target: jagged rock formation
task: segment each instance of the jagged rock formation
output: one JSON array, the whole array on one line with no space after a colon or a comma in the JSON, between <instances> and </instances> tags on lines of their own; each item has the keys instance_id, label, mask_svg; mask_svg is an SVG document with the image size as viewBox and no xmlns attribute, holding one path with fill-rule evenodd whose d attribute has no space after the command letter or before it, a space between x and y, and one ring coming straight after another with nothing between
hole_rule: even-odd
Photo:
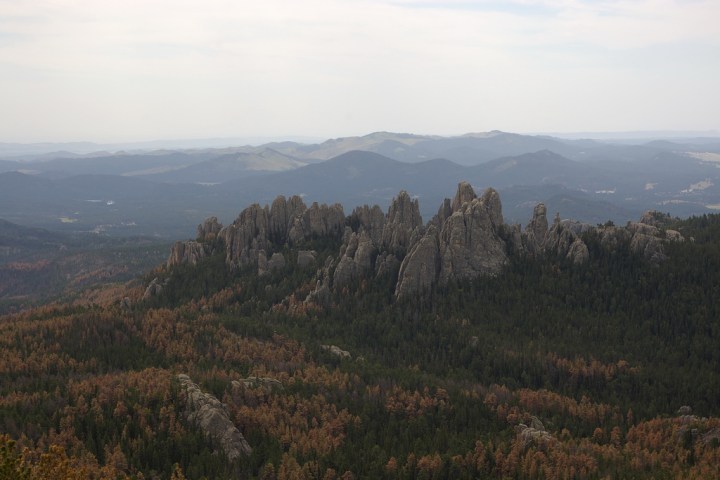
<instances>
[{"instance_id":1,"label":"jagged rock formation","mask_svg":"<svg viewBox=\"0 0 720 480\"><path fill-rule=\"evenodd\" d=\"M529 253L534 254L543 251L548 232L547 208L544 204L540 202L534 209L532 218L526 227L525 232L525 247Z\"/></svg>"},{"instance_id":2,"label":"jagged rock formation","mask_svg":"<svg viewBox=\"0 0 720 480\"><path fill-rule=\"evenodd\" d=\"M419 212L419 204L417 199L413 200L406 191L402 190L393 200L389 208L382 235L382 245L384 249L396 254L404 254L410 246L410 239L412 234L415 229L422 226L422 219Z\"/></svg>"},{"instance_id":3,"label":"jagged rock formation","mask_svg":"<svg viewBox=\"0 0 720 480\"><path fill-rule=\"evenodd\" d=\"M198 227L198 241L179 242L174 245L167 264L196 263L212 253L212 249L223 248L227 264L236 267L254 267L262 275L286 267L287 259L278 251L306 240L330 237L343 243L336 257L328 257L324 265L317 270L314 287L304 302L330 306L332 293L342 291L360 280L383 277L396 278L395 293L398 298L416 295L453 280L465 280L499 273L511 257L522 255L552 255L580 265L588 261L590 252L580 236L590 231L596 232L603 248L613 250L625 245L650 260L659 261L665 258L663 246L668 241L684 241L679 232L663 229L671 222L669 216L656 212L645 212L639 222L630 222L625 228L609 224L597 227L575 221L561 220L558 214L549 226L546 206L541 203L535 207L532 218L524 230L518 225L505 225L499 193L490 187L478 197L469 182L461 182L453 199L444 199L435 217L423 227L418 201L402 190L393 200L386 215L378 206L359 206L346 218L340 205L320 205L313 203L308 209L300 197L277 197L270 206L252 205L244 210L232 224L224 228L213 216ZM300 249L297 254L297 266L303 268L317 263L317 252ZM148 296L162 286L150 284Z\"/></svg>"},{"instance_id":4,"label":"jagged rock formation","mask_svg":"<svg viewBox=\"0 0 720 480\"><path fill-rule=\"evenodd\" d=\"M286 200L282 195L273 200L271 207L254 204L244 209L232 224L224 227L213 216L198 226L197 241L178 242L174 245L167 263L168 267L186 263L195 264L203 258L212 253L212 248L219 248L211 242L217 238L222 239L227 263L235 267L258 267L258 273L264 274L274 269L285 267L285 259L275 251L268 260L267 254L283 247L295 244L309 238L333 236L339 238L345 226L345 216L341 205L335 204L331 206L313 203L309 209L298 195ZM300 261L308 263L308 257L306 253Z\"/></svg>"},{"instance_id":5,"label":"jagged rock formation","mask_svg":"<svg viewBox=\"0 0 720 480\"><path fill-rule=\"evenodd\" d=\"M350 233L346 244L341 248L340 259L334 273L333 280L335 288L342 288L350 284L361 276L372 270L374 258L376 254L376 248L369 234L364 229L359 233Z\"/></svg>"},{"instance_id":6,"label":"jagged rock formation","mask_svg":"<svg viewBox=\"0 0 720 480\"><path fill-rule=\"evenodd\" d=\"M374 245L378 246L382 245L384 229L386 220L386 216L379 206L375 205L371 207L365 205L354 209L350 216L350 225L353 226L357 225L357 231L362 230L366 232L371 239Z\"/></svg>"},{"instance_id":7,"label":"jagged rock formation","mask_svg":"<svg viewBox=\"0 0 720 480\"><path fill-rule=\"evenodd\" d=\"M440 252L439 233L435 226L431 225L424 236L413 246L401 264L395 291L397 297L405 297L418 292L428 291L436 284L439 276L441 263Z\"/></svg>"},{"instance_id":8,"label":"jagged rock formation","mask_svg":"<svg viewBox=\"0 0 720 480\"><path fill-rule=\"evenodd\" d=\"M196 265L199 261L207 256L205 244L197 241L187 241L183 242L177 241L173 246L169 257L167 261L167 266L171 267L175 265L186 264Z\"/></svg>"},{"instance_id":9,"label":"jagged rock formation","mask_svg":"<svg viewBox=\"0 0 720 480\"><path fill-rule=\"evenodd\" d=\"M601 245L605 248L612 250L616 249L620 244L628 242L632 252L642 255L650 261L659 262L665 260L664 245L667 241L684 241L683 235L674 230L662 230L656 225L669 225L671 218L667 215L654 211L644 212L639 222L629 222L626 227L622 228L609 225L597 228L601 239Z\"/></svg>"},{"instance_id":10,"label":"jagged rock formation","mask_svg":"<svg viewBox=\"0 0 720 480\"><path fill-rule=\"evenodd\" d=\"M481 197L477 198L471 186L466 183L461 183L453 204L453 213L444 223L440 235L440 253L441 259L440 282L444 283L452 279L463 279L474 278L480 275L498 274L507 260L506 244L499 234L499 229L503 222L499 196L494 189L487 189Z\"/></svg>"},{"instance_id":11,"label":"jagged rock formation","mask_svg":"<svg viewBox=\"0 0 720 480\"><path fill-rule=\"evenodd\" d=\"M186 375L180 373L177 378L185 394L186 419L190 422L196 424L211 441L215 443L225 454L231 462L248 455L252 454L252 449L243 436L230 419L225 407L217 398L210 394L202 392L198 386Z\"/></svg>"},{"instance_id":12,"label":"jagged rock formation","mask_svg":"<svg viewBox=\"0 0 720 480\"><path fill-rule=\"evenodd\" d=\"M528 253L535 255L547 252L566 258L576 264L585 263L589 258L589 253L586 244L578 237L583 228L572 223L560 221L559 217L556 217L551 228L548 228L547 213L545 205L541 203L534 208L532 219L526 227L523 237L523 246Z\"/></svg>"},{"instance_id":13,"label":"jagged rock formation","mask_svg":"<svg viewBox=\"0 0 720 480\"><path fill-rule=\"evenodd\" d=\"M483 275L498 274L507 260L507 245L501 234L501 228L503 224L502 211L498 193L493 189L486 190L482 196L478 198L470 185L464 182L459 185L454 199L451 204L447 199L442 205L438 214L423 235L412 247L402 263L396 287L396 296L401 297L426 290L438 283L444 283L452 279L468 279ZM450 211L446 208L449 203Z\"/></svg>"},{"instance_id":14,"label":"jagged rock formation","mask_svg":"<svg viewBox=\"0 0 720 480\"><path fill-rule=\"evenodd\" d=\"M212 216L205 220L202 224L198 225L197 230L197 240L200 242L206 242L214 240L217 236L223 227L218 221L217 217Z\"/></svg>"}]
</instances>

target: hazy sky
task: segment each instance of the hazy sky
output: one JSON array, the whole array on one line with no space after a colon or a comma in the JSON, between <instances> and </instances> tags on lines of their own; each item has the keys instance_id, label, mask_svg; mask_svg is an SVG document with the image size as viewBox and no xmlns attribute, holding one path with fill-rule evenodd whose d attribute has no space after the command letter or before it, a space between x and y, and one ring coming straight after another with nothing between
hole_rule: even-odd
<instances>
[{"instance_id":1,"label":"hazy sky","mask_svg":"<svg viewBox=\"0 0 720 480\"><path fill-rule=\"evenodd\" d=\"M720 130L720 0L652 1L614 0L474 1L374 0L0 0L0 142L71 141L124 141L185 138L303 135L322 137L360 135L380 130L420 133L454 134L494 130L519 131Z\"/></svg>"}]
</instances>

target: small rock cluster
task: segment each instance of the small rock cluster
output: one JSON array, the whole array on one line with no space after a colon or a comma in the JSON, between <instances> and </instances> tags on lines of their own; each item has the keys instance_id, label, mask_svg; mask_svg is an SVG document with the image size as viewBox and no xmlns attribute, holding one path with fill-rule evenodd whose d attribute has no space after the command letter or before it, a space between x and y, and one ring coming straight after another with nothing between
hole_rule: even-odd
<instances>
[{"instance_id":1,"label":"small rock cluster","mask_svg":"<svg viewBox=\"0 0 720 480\"><path fill-rule=\"evenodd\" d=\"M177 378L185 394L186 419L190 422L197 425L209 439L217 444L231 462L248 455L252 454L252 449L241 433L232 422L224 405L215 397L208 393L204 393L186 374L178 374Z\"/></svg>"}]
</instances>

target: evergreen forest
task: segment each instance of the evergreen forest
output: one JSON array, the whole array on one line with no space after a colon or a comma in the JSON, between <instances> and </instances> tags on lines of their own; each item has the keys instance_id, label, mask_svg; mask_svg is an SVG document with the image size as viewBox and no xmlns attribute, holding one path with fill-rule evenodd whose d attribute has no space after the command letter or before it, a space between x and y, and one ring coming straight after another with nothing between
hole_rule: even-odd
<instances>
[{"instance_id":1,"label":"evergreen forest","mask_svg":"<svg viewBox=\"0 0 720 480\"><path fill-rule=\"evenodd\" d=\"M317 265L301 268L293 260L266 275L230 267L221 251L202 259L197 265L161 266L134 281L91 289L68 302L43 305L0 317L0 479L495 479L720 479L720 215L708 215L677 221L670 226L687 240L665 244L666 260L657 263L632 252L628 241L606 250L593 230L582 234L589 251L589 262L579 265L552 254L513 257L499 275L445 284L411 298L395 299L396 276L360 280L333 294L327 307L303 301L314 287ZM177 377L186 374L204 394L214 396L252 450L248 454L232 457L217 436L208 435L192 417L190 394ZM319 266L341 246L326 240L310 240L302 247L317 251ZM145 288L154 277L164 285L161 292L146 299ZM295 249L284 254L296 259Z\"/></svg>"}]
</instances>

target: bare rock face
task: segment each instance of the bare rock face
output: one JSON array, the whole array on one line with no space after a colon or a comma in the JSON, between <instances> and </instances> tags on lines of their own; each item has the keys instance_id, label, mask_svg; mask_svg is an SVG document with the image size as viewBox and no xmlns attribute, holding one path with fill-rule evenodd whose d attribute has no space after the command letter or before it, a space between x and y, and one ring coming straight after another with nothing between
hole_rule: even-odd
<instances>
[{"instance_id":1,"label":"bare rock face","mask_svg":"<svg viewBox=\"0 0 720 480\"><path fill-rule=\"evenodd\" d=\"M456 212L460 210L464 203L470 202L476 198L476 195L471 185L467 181L459 183L457 191L452 203L451 208L451 212ZM441 210L444 206L444 203L441 207Z\"/></svg>"},{"instance_id":2,"label":"bare rock face","mask_svg":"<svg viewBox=\"0 0 720 480\"><path fill-rule=\"evenodd\" d=\"M507 261L506 246L499 233L502 222L502 214L498 194L494 189L488 189L481 198L473 198L460 204L460 200L475 197L471 187L466 184L460 184L453 207L459 205L457 210L444 222L440 237L440 245L441 267L439 276L440 282L444 283L453 278L460 279L475 278L480 275L497 274Z\"/></svg>"},{"instance_id":3,"label":"bare rock face","mask_svg":"<svg viewBox=\"0 0 720 480\"><path fill-rule=\"evenodd\" d=\"M303 231L306 237L340 236L344 230L345 217L342 205L336 204L329 206L325 204L319 205L316 201L303 213Z\"/></svg>"},{"instance_id":4,"label":"bare rock face","mask_svg":"<svg viewBox=\"0 0 720 480\"><path fill-rule=\"evenodd\" d=\"M493 275L499 273L508 258L507 244L502 238L512 230L504 228L501 205L498 193L493 189L487 189L479 199L467 181L460 184L452 204L447 199L441 206L438 214L425 231L419 226L413 235L417 238L410 242L411 248L401 264L396 287L396 296L402 297L428 290L437 283L445 283L452 279L471 279L483 275Z\"/></svg>"},{"instance_id":5,"label":"bare rock face","mask_svg":"<svg viewBox=\"0 0 720 480\"><path fill-rule=\"evenodd\" d=\"M350 234L346 244L341 251L341 257L333 275L333 285L335 289L340 289L350 284L362 276L373 270L373 263L376 252L376 248L368 233L364 229L359 233L353 233Z\"/></svg>"},{"instance_id":6,"label":"bare rock face","mask_svg":"<svg viewBox=\"0 0 720 480\"><path fill-rule=\"evenodd\" d=\"M306 207L300 196L294 196L287 200L281 195L274 200L270 208L269 227L269 237L272 242L279 245L283 245L288 242L290 231L298 218L305 212Z\"/></svg>"},{"instance_id":7,"label":"bare rock face","mask_svg":"<svg viewBox=\"0 0 720 480\"><path fill-rule=\"evenodd\" d=\"M339 237L343 232L345 217L341 206L337 204L331 206L314 204L308 209L300 197L294 196L287 200L282 196L278 196L273 202L271 207L254 204L242 211L238 218L230 225L222 229L218 234L225 242L227 263L235 267L258 266L260 251L268 252L309 238L330 236ZM269 259L268 268L279 268L279 257Z\"/></svg>"},{"instance_id":8,"label":"bare rock face","mask_svg":"<svg viewBox=\"0 0 720 480\"><path fill-rule=\"evenodd\" d=\"M358 231L363 230L369 235L374 245L378 246L382 246L383 231L385 226L386 216L379 206L375 205L371 207L365 205L354 209L350 216L350 224L358 226Z\"/></svg>"},{"instance_id":9,"label":"bare rock face","mask_svg":"<svg viewBox=\"0 0 720 480\"><path fill-rule=\"evenodd\" d=\"M435 225L430 225L424 236L416 243L412 247L401 263L395 293L398 298L405 297L430 290L437 282L441 263L439 233Z\"/></svg>"},{"instance_id":10,"label":"bare rock face","mask_svg":"<svg viewBox=\"0 0 720 480\"><path fill-rule=\"evenodd\" d=\"M589 260L589 252L587 247L572 229L565 227L558 219L554 223L552 227L549 231L544 246L545 250L566 258L576 264L583 264Z\"/></svg>"},{"instance_id":11,"label":"bare rock face","mask_svg":"<svg viewBox=\"0 0 720 480\"><path fill-rule=\"evenodd\" d=\"M540 203L534 208L533 217L527 226L523 235L522 242L525 249L529 254L536 255L544 253L550 253L567 259L576 264L583 264L589 260L589 250L578 234L585 230L584 224L561 220L557 215L552 226L548 229L547 210L544 204Z\"/></svg>"},{"instance_id":12,"label":"bare rock face","mask_svg":"<svg viewBox=\"0 0 720 480\"><path fill-rule=\"evenodd\" d=\"M238 218L230 225L224 228L220 233L220 237L224 240L226 248L226 260L228 264L239 267L257 265L257 261L260 250L269 250L270 244L268 237L269 229L269 217L268 208L262 208L256 203L241 212Z\"/></svg>"},{"instance_id":13,"label":"bare rock face","mask_svg":"<svg viewBox=\"0 0 720 480\"><path fill-rule=\"evenodd\" d=\"M429 222L435 225L440 230L446 219L451 216L453 212L451 200L446 197L438 210L438 212L434 218Z\"/></svg>"},{"instance_id":14,"label":"bare rock face","mask_svg":"<svg viewBox=\"0 0 720 480\"><path fill-rule=\"evenodd\" d=\"M656 211L650 211L643 214L639 222L630 222L623 228L612 226L606 226L598 228L602 246L611 251L616 250L621 245L629 242L630 251L642 255L645 259L655 262L660 262L667 258L664 249L665 243L674 241L679 242L685 241L683 237L677 230L662 230L663 226L668 224L671 220L670 216Z\"/></svg>"},{"instance_id":15,"label":"bare rock face","mask_svg":"<svg viewBox=\"0 0 720 480\"><path fill-rule=\"evenodd\" d=\"M198 225L197 230L197 240L200 242L208 242L214 240L217 236L223 227L218 221L217 217L213 216L206 219L202 224Z\"/></svg>"},{"instance_id":16,"label":"bare rock face","mask_svg":"<svg viewBox=\"0 0 720 480\"><path fill-rule=\"evenodd\" d=\"M382 245L384 249L394 253L404 254L410 247L410 238L414 229L422 225L422 219L419 212L419 204L417 200L411 199L408 193L403 190L393 200L389 208L386 221L384 226L382 238Z\"/></svg>"},{"instance_id":17,"label":"bare rock face","mask_svg":"<svg viewBox=\"0 0 720 480\"><path fill-rule=\"evenodd\" d=\"M526 241L525 246L529 253L534 254L541 252L543 250L549 227L548 229L547 211L546 207L543 203L539 203L534 209L532 218L526 227L525 232Z\"/></svg>"},{"instance_id":18,"label":"bare rock face","mask_svg":"<svg viewBox=\"0 0 720 480\"><path fill-rule=\"evenodd\" d=\"M185 395L185 405L186 419L190 422L196 424L210 440L222 450L231 462L252 454L252 449L241 433L232 422L225 407L217 398L210 394L202 392L198 386L186 375L181 374L177 376Z\"/></svg>"},{"instance_id":19,"label":"bare rock face","mask_svg":"<svg viewBox=\"0 0 720 480\"><path fill-rule=\"evenodd\" d=\"M208 252L206 250L204 244L196 241L186 241L182 242L178 241L173 246L169 257L167 261L167 266L172 267L176 265L187 264L195 265L202 259L206 257Z\"/></svg>"}]
</instances>

